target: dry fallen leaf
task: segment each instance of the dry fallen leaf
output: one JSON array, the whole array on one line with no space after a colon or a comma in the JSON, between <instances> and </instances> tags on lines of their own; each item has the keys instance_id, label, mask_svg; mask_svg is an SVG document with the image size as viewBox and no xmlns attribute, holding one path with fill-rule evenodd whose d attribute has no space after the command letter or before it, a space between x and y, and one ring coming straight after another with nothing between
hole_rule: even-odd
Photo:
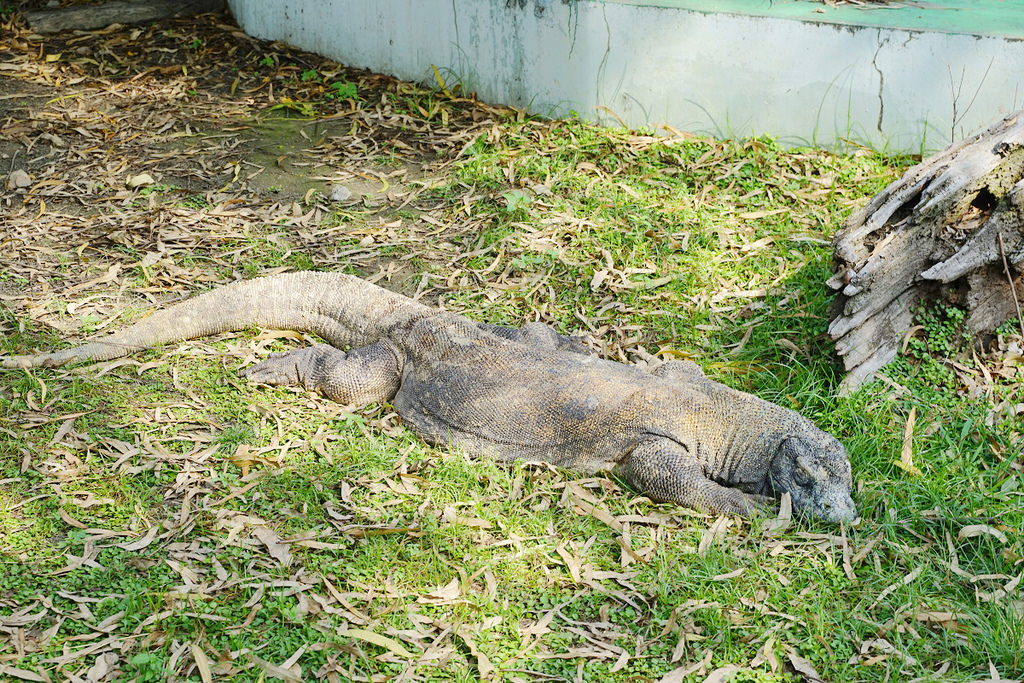
<instances>
[{"instance_id":1,"label":"dry fallen leaf","mask_svg":"<svg viewBox=\"0 0 1024 683\"><path fill-rule=\"evenodd\" d=\"M793 669L807 681L811 683L819 683L823 680L821 676L810 662L810 661L800 656L791 648L787 648L787 657L789 662Z\"/></svg>"},{"instance_id":2,"label":"dry fallen leaf","mask_svg":"<svg viewBox=\"0 0 1024 683\"><path fill-rule=\"evenodd\" d=\"M698 661L685 664L665 674L659 681L659 683L680 683L687 677L693 674L706 671L714 654L709 648ZM724 667L733 670L739 670L740 667Z\"/></svg>"},{"instance_id":3,"label":"dry fallen leaf","mask_svg":"<svg viewBox=\"0 0 1024 683\"><path fill-rule=\"evenodd\" d=\"M418 598L417 602L424 604L433 604L437 605L444 604L450 604L459 598L461 594L459 580L456 578L451 580L448 584Z\"/></svg>"},{"instance_id":4,"label":"dry fallen leaf","mask_svg":"<svg viewBox=\"0 0 1024 683\"><path fill-rule=\"evenodd\" d=\"M967 525L961 528L957 534L957 539L960 540L986 535L990 536L1005 544L1008 540L1005 534L997 529L991 526L983 524L977 524L973 525Z\"/></svg>"},{"instance_id":5,"label":"dry fallen leaf","mask_svg":"<svg viewBox=\"0 0 1024 683\"><path fill-rule=\"evenodd\" d=\"M698 547L698 555L705 556L715 540L725 535L732 521L728 517L724 515L717 518L709 528L703 534Z\"/></svg>"},{"instance_id":6,"label":"dry fallen leaf","mask_svg":"<svg viewBox=\"0 0 1024 683\"><path fill-rule=\"evenodd\" d=\"M790 492L784 492L781 497L780 502L780 508L777 517L767 521L763 528L765 534L770 536L780 533L790 527L792 523L792 498Z\"/></svg>"},{"instance_id":7,"label":"dry fallen leaf","mask_svg":"<svg viewBox=\"0 0 1024 683\"><path fill-rule=\"evenodd\" d=\"M252 535L264 544L269 552L282 566L287 567L291 564L292 557L288 545L282 542L281 536L275 531L269 528L260 526L253 529Z\"/></svg>"},{"instance_id":8,"label":"dry fallen leaf","mask_svg":"<svg viewBox=\"0 0 1024 683\"><path fill-rule=\"evenodd\" d=\"M407 659L411 659L417 656L406 649L399 641L372 631L361 629L346 629L337 633L337 636L342 638L347 637L358 639L384 648L398 656Z\"/></svg>"},{"instance_id":9,"label":"dry fallen leaf","mask_svg":"<svg viewBox=\"0 0 1024 683\"><path fill-rule=\"evenodd\" d=\"M964 630L964 625L960 622L971 619L969 615L962 613L949 611L923 610L915 613L914 616L915 620L927 624L936 624L948 629L955 631L960 631Z\"/></svg>"},{"instance_id":10,"label":"dry fallen leaf","mask_svg":"<svg viewBox=\"0 0 1024 683\"><path fill-rule=\"evenodd\" d=\"M893 463L909 474L915 476L922 474L921 470L913 464L913 436L916 417L916 406L911 408L904 430L903 442L900 460Z\"/></svg>"},{"instance_id":11,"label":"dry fallen leaf","mask_svg":"<svg viewBox=\"0 0 1024 683\"><path fill-rule=\"evenodd\" d=\"M761 666L765 663L768 663L773 673L777 671L779 667L779 662L775 652L775 648L776 640L774 636L769 636L757 653L755 657L749 663L750 668L755 669Z\"/></svg>"},{"instance_id":12,"label":"dry fallen leaf","mask_svg":"<svg viewBox=\"0 0 1024 683\"><path fill-rule=\"evenodd\" d=\"M711 577L711 580L716 581L724 581L732 579L737 577L743 574L746 568L740 567L738 569Z\"/></svg>"},{"instance_id":13,"label":"dry fallen leaf","mask_svg":"<svg viewBox=\"0 0 1024 683\"><path fill-rule=\"evenodd\" d=\"M477 666L481 680L490 679L494 671L493 665L485 654L479 650L473 638L468 631L468 629L463 627L455 631L461 640L465 643L471 654L477 661Z\"/></svg>"},{"instance_id":14,"label":"dry fallen leaf","mask_svg":"<svg viewBox=\"0 0 1024 683\"><path fill-rule=\"evenodd\" d=\"M983 602L990 602L1004 599L1010 595L1015 593L1024 578L1024 571L1011 579L1002 587L992 592L976 591L977 599Z\"/></svg>"},{"instance_id":15,"label":"dry fallen leaf","mask_svg":"<svg viewBox=\"0 0 1024 683\"><path fill-rule=\"evenodd\" d=\"M248 476L250 469L254 462L253 458L250 454L250 450L247 444L239 443L233 455L229 457L229 461L240 469L242 478Z\"/></svg>"},{"instance_id":16,"label":"dry fallen leaf","mask_svg":"<svg viewBox=\"0 0 1024 683\"><path fill-rule=\"evenodd\" d=\"M143 549L147 547L152 543L160 529L158 526L152 526L141 539L124 543L117 544L115 546L131 552L135 552Z\"/></svg>"},{"instance_id":17,"label":"dry fallen leaf","mask_svg":"<svg viewBox=\"0 0 1024 683\"><path fill-rule=\"evenodd\" d=\"M156 181L149 173L140 173L140 174L128 177L125 182L126 186L130 188L135 188L143 186L152 185L156 183Z\"/></svg>"},{"instance_id":18,"label":"dry fallen leaf","mask_svg":"<svg viewBox=\"0 0 1024 683\"><path fill-rule=\"evenodd\" d=\"M728 665L714 670L706 677L703 683L724 683L734 676L734 674L743 671L754 671L749 668L732 665Z\"/></svg>"},{"instance_id":19,"label":"dry fallen leaf","mask_svg":"<svg viewBox=\"0 0 1024 683\"><path fill-rule=\"evenodd\" d=\"M21 680L37 682L49 682L50 679L34 672L29 670L18 668L4 664L0 664L0 675L7 675Z\"/></svg>"},{"instance_id":20,"label":"dry fallen leaf","mask_svg":"<svg viewBox=\"0 0 1024 683\"><path fill-rule=\"evenodd\" d=\"M877 605L890 594L902 586L908 585L918 577L923 572L924 566L919 566L905 576L900 580L890 585L881 592L872 603L871 608L873 608Z\"/></svg>"},{"instance_id":21,"label":"dry fallen leaf","mask_svg":"<svg viewBox=\"0 0 1024 683\"><path fill-rule=\"evenodd\" d=\"M119 672L117 668L118 658L117 654L111 652L107 652L97 657L93 665L86 673L86 679L91 682L96 682L103 681L109 677L116 676Z\"/></svg>"},{"instance_id":22,"label":"dry fallen leaf","mask_svg":"<svg viewBox=\"0 0 1024 683\"><path fill-rule=\"evenodd\" d=\"M190 647L193 658L203 683L211 683L212 679L212 674L209 659L200 646L196 643L191 643Z\"/></svg>"},{"instance_id":23,"label":"dry fallen leaf","mask_svg":"<svg viewBox=\"0 0 1024 683\"><path fill-rule=\"evenodd\" d=\"M563 561L573 580L577 583L581 583L581 564L580 560L567 551L564 546L557 546L556 551Z\"/></svg>"}]
</instances>

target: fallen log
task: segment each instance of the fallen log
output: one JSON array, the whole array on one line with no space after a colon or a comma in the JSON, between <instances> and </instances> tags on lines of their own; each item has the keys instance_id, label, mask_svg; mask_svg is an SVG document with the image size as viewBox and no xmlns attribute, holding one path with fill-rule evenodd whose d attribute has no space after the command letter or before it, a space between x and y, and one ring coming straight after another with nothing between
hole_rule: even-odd
<instances>
[{"instance_id":1,"label":"fallen log","mask_svg":"<svg viewBox=\"0 0 1024 683\"><path fill-rule=\"evenodd\" d=\"M31 29L37 33L48 34L70 29L85 30L101 29L113 24L127 24L144 23L167 18L184 16L193 14L223 11L225 4L224 0L116 0L99 5L77 5L59 9L24 12L24 17Z\"/></svg>"},{"instance_id":2,"label":"fallen log","mask_svg":"<svg viewBox=\"0 0 1024 683\"><path fill-rule=\"evenodd\" d=\"M1024 110L1014 113L988 129L912 167L848 219L834 241L834 275L827 284L839 292L829 330L848 373L843 386L848 392L862 383L895 357L911 327L916 310L924 302L941 300L967 309L966 326L975 334L989 333L1015 315L1024 329L1019 300L1024 293Z\"/></svg>"}]
</instances>

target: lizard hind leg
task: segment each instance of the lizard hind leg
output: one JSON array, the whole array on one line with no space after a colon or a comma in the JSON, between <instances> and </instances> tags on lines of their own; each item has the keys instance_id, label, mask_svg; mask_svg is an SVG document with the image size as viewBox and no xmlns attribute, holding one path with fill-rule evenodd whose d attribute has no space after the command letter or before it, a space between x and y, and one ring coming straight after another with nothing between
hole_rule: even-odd
<instances>
[{"instance_id":1,"label":"lizard hind leg","mask_svg":"<svg viewBox=\"0 0 1024 683\"><path fill-rule=\"evenodd\" d=\"M358 407L391 400L397 391L401 380L400 356L392 344L384 339L372 344L347 352L328 345L321 344L276 354L262 362L242 370L239 374L254 382L272 385L300 385L309 390L317 391L337 402Z\"/></svg>"}]
</instances>

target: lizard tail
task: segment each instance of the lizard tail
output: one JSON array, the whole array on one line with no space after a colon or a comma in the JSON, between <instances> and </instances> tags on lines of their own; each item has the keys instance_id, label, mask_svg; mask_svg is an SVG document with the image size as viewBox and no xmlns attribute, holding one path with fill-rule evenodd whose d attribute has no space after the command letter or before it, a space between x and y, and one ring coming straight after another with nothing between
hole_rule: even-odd
<instances>
[{"instance_id":1,"label":"lizard tail","mask_svg":"<svg viewBox=\"0 0 1024 683\"><path fill-rule=\"evenodd\" d=\"M86 360L102 361L120 357L153 346L257 326L313 333L339 348L364 346L378 340L391 327L429 313L431 309L410 299L349 275L320 272L295 272L237 282L210 291L149 315L136 323L101 340L54 352L0 359L0 366L10 368L48 367Z\"/></svg>"}]
</instances>

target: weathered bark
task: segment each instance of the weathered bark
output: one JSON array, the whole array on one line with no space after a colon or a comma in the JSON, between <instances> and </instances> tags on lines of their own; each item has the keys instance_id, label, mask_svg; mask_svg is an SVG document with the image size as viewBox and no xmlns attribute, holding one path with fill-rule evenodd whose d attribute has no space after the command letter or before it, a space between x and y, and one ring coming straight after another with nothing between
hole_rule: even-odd
<instances>
[{"instance_id":1,"label":"weathered bark","mask_svg":"<svg viewBox=\"0 0 1024 683\"><path fill-rule=\"evenodd\" d=\"M168 18L200 13L222 11L225 6L224 0L115 0L101 5L80 5L59 9L27 12L23 15L33 31L43 34L54 33L69 29L86 30L100 29L115 23L123 24L143 23Z\"/></svg>"},{"instance_id":2,"label":"weathered bark","mask_svg":"<svg viewBox=\"0 0 1024 683\"><path fill-rule=\"evenodd\" d=\"M895 357L911 325L918 303L940 298L968 309L967 327L978 334L991 332L1008 318L1019 315L1016 299L1024 294L1024 111L1020 111L978 134L914 166L849 219L835 239L835 274L828 284L838 291L835 317L828 328L848 372L844 385L847 390L854 388Z\"/></svg>"}]
</instances>

